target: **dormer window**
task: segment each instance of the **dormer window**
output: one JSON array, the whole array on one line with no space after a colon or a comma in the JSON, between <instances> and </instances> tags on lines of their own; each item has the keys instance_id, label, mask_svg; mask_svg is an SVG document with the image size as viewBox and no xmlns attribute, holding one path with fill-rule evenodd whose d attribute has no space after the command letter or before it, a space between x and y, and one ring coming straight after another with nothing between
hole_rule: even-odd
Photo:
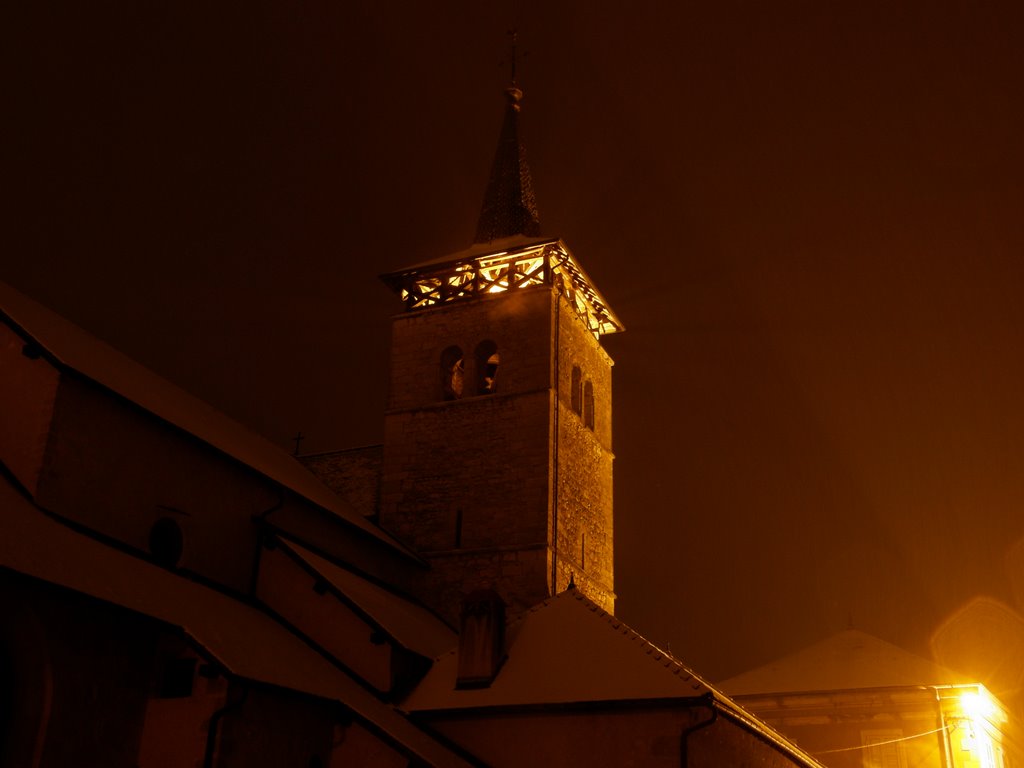
<instances>
[{"instance_id":1,"label":"dormer window","mask_svg":"<svg viewBox=\"0 0 1024 768\"><path fill-rule=\"evenodd\" d=\"M464 386L464 366L462 349L457 346L450 346L442 352L440 363L441 392L443 400L454 400L459 399L463 396Z\"/></svg>"}]
</instances>

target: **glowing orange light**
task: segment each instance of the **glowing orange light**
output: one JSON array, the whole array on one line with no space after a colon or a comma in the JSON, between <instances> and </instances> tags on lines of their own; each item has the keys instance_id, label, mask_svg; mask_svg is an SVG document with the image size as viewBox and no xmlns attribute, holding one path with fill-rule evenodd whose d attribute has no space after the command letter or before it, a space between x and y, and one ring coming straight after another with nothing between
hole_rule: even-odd
<instances>
[{"instance_id":1,"label":"glowing orange light","mask_svg":"<svg viewBox=\"0 0 1024 768\"><path fill-rule=\"evenodd\" d=\"M990 698L983 691L971 692L961 694L960 699L960 705L965 715L975 721L989 719L996 713L996 707Z\"/></svg>"}]
</instances>

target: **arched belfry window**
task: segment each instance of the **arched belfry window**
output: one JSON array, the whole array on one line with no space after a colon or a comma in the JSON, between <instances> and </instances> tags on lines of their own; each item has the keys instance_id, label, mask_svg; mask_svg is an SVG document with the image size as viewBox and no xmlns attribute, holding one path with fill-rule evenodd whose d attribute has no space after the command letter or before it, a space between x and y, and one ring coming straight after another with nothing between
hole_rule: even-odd
<instances>
[{"instance_id":1,"label":"arched belfry window","mask_svg":"<svg viewBox=\"0 0 1024 768\"><path fill-rule=\"evenodd\" d=\"M495 342L486 339L478 345L475 352L476 372L476 393L480 395L493 394L496 390L496 378L500 360Z\"/></svg>"},{"instance_id":2,"label":"arched belfry window","mask_svg":"<svg viewBox=\"0 0 1024 768\"><path fill-rule=\"evenodd\" d=\"M571 391L570 395L571 403L571 409L577 414L582 415L582 373L579 366L573 366L571 374Z\"/></svg>"},{"instance_id":3,"label":"arched belfry window","mask_svg":"<svg viewBox=\"0 0 1024 768\"><path fill-rule=\"evenodd\" d=\"M462 398L464 389L464 366L462 349L457 346L451 346L443 350L440 361L440 374L442 398L447 401Z\"/></svg>"},{"instance_id":4,"label":"arched belfry window","mask_svg":"<svg viewBox=\"0 0 1024 768\"><path fill-rule=\"evenodd\" d=\"M592 430L595 428L595 409L593 385L591 381L585 381L583 388L583 418L585 426Z\"/></svg>"}]
</instances>

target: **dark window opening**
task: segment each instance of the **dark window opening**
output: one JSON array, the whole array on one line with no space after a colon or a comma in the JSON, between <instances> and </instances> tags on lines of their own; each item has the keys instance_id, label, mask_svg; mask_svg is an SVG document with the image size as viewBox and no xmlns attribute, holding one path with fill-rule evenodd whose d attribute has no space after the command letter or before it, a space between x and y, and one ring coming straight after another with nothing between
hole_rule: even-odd
<instances>
[{"instance_id":1,"label":"dark window opening","mask_svg":"<svg viewBox=\"0 0 1024 768\"><path fill-rule=\"evenodd\" d=\"M497 350L497 346L493 341L487 340L480 343L475 350L476 374L477 379L476 394L493 394L496 390L496 376L500 360Z\"/></svg>"},{"instance_id":2,"label":"dark window opening","mask_svg":"<svg viewBox=\"0 0 1024 768\"><path fill-rule=\"evenodd\" d=\"M193 658L181 658L168 661L164 666L163 673L158 692L159 698L185 698L191 696L193 691L193 684L197 661Z\"/></svg>"},{"instance_id":3,"label":"dark window opening","mask_svg":"<svg viewBox=\"0 0 1024 768\"><path fill-rule=\"evenodd\" d=\"M570 396L571 402L571 409L577 414L582 414L582 374L579 366L573 366L571 376L571 392Z\"/></svg>"},{"instance_id":4,"label":"dark window opening","mask_svg":"<svg viewBox=\"0 0 1024 768\"><path fill-rule=\"evenodd\" d=\"M592 430L595 428L595 410L593 386L592 382L588 381L584 383L583 392L583 417L585 426Z\"/></svg>"},{"instance_id":5,"label":"dark window opening","mask_svg":"<svg viewBox=\"0 0 1024 768\"><path fill-rule=\"evenodd\" d=\"M183 535L180 527L176 521L170 518L161 518L152 526L149 537L149 549L153 557L160 565L170 568L175 567L179 562L183 552Z\"/></svg>"},{"instance_id":6,"label":"dark window opening","mask_svg":"<svg viewBox=\"0 0 1024 768\"><path fill-rule=\"evenodd\" d=\"M464 389L464 367L462 350L456 346L450 346L442 352L440 363L440 372L442 395L443 400L454 400L462 397Z\"/></svg>"},{"instance_id":7,"label":"dark window opening","mask_svg":"<svg viewBox=\"0 0 1024 768\"><path fill-rule=\"evenodd\" d=\"M218 669L215 665L206 663L199 666L198 671L199 676L209 680L213 680L217 678L220 673Z\"/></svg>"}]
</instances>

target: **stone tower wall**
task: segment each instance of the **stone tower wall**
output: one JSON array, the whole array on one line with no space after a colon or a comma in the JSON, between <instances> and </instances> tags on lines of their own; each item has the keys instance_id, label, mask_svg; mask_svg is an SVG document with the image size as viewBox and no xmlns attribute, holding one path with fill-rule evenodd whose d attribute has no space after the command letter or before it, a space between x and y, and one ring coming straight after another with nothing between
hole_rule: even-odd
<instances>
[{"instance_id":1,"label":"stone tower wall","mask_svg":"<svg viewBox=\"0 0 1024 768\"><path fill-rule=\"evenodd\" d=\"M567 587L571 577L582 591L607 610L614 609L612 529L611 360L566 301L548 286L538 286L395 316L393 326L391 385L386 419L380 511L380 525L428 559L431 569L410 588L448 619L454 619L461 597L474 589L494 588L516 613ZM484 341L493 342L500 357L493 394L478 393L475 348ZM450 347L460 347L465 364L462 397L446 400L441 363ZM572 368L576 365L593 388L594 416L592 430L572 406Z\"/></svg>"},{"instance_id":2,"label":"stone tower wall","mask_svg":"<svg viewBox=\"0 0 1024 768\"><path fill-rule=\"evenodd\" d=\"M558 333L558 440L555 485L557 516L552 516L551 525L557 529L557 545L548 555L556 563L554 593L566 588L571 578L581 591L607 611L614 612L612 450L612 360L596 338L586 328L565 300L559 302ZM594 416L592 430L587 424L583 414L574 408L572 393L572 369L577 366L582 374L580 385L589 382L593 389Z\"/></svg>"},{"instance_id":3,"label":"stone tower wall","mask_svg":"<svg viewBox=\"0 0 1024 768\"><path fill-rule=\"evenodd\" d=\"M552 293L546 285L396 316L393 325L391 387L386 417L380 524L431 562L431 571L412 588L446 617L452 618L464 593L479 588L495 588L514 609L528 607L547 596L546 555L551 474ZM494 394L476 394L474 385L477 375L474 351L484 340L495 343L500 358ZM462 398L445 401L441 373L442 354L453 345L462 349L465 363L464 390Z\"/></svg>"}]
</instances>

